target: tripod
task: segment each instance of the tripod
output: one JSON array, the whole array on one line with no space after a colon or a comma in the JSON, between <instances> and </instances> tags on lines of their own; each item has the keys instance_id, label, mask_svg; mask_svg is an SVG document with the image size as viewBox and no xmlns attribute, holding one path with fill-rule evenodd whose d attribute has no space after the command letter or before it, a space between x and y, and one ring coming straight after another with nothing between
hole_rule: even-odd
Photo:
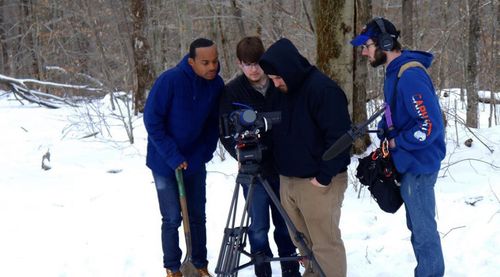
<instances>
[{"instance_id":1,"label":"tripod","mask_svg":"<svg viewBox=\"0 0 500 277\"><path fill-rule=\"evenodd\" d=\"M238 271L251 265L274 261L295 261L303 259L309 260L322 277L326 276L315 258L312 251L305 242L304 235L298 231L287 214L268 182L259 174L253 170L244 171L242 167L237 177L226 225L224 231L224 235L215 272L217 276L226 277L230 277L237 276ZM284 220L293 237L300 245L305 255L301 256L273 258L262 255L258 255L252 254L245 250L246 243L250 218L249 213L249 206L252 202L253 192L256 185L262 185ZM240 183L249 185L248 193L242 214L238 226L237 217L237 213ZM240 261L241 253L250 258L250 261L240 266ZM251 173L243 173L245 172L253 172Z\"/></svg>"}]
</instances>

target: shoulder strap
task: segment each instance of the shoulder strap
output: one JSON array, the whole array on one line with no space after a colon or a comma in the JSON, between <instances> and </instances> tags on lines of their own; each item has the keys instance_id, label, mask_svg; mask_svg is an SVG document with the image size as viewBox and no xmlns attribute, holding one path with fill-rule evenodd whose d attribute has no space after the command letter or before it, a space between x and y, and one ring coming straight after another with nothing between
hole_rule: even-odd
<instances>
[{"instance_id":1,"label":"shoulder strap","mask_svg":"<svg viewBox=\"0 0 500 277\"><path fill-rule=\"evenodd\" d=\"M394 90L392 100L390 104L386 104L386 109L385 116L387 124L388 127L390 131L393 130L392 114L391 111L393 109L396 102L397 94L397 87L399 80L404 72L408 69L413 67L417 67L422 68L428 75L427 69L420 62L416 61L411 61L406 63L401 66L397 76L396 83L394 87Z\"/></svg>"},{"instance_id":2,"label":"shoulder strap","mask_svg":"<svg viewBox=\"0 0 500 277\"><path fill-rule=\"evenodd\" d=\"M417 67L421 68L428 74L427 70L420 62L416 61L411 61L407 63L406 63L400 67L400 69L397 76L398 78L399 79L406 70L412 67Z\"/></svg>"},{"instance_id":3,"label":"shoulder strap","mask_svg":"<svg viewBox=\"0 0 500 277\"><path fill-rule=\"evenodd\" d=\"M391 104L394 104L396 99L397 93L397 85L403 73L408 69L414 67L418 67L424 70L428 76L428 74L427 70L424 65L417 61L411 61L406 63L401 66L399 71L397 77L396 83L394 87L394 95L392 100L393 100Z\"/></svg>"}]
</instances>

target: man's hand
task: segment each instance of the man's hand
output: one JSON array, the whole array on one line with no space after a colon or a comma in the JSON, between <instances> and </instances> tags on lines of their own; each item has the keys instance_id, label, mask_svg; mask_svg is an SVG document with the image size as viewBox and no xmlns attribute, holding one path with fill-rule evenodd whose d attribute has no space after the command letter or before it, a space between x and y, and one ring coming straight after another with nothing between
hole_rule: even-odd
<instances>
[{"instance_id":1,"label":"man's hand","mask_svg":"<svg viewBox=\"0 0 500 277\"><path fill-rule=\"evenodd\" d=\"M312 178L310 181L313 186L321 188L325 188L328 186L325 186L320 183L315 179L317 178Z\"/></svg>"},{"instance_id":2,"label":"man's hand","mask_svg":"<svg viewBox=\"0 0 500 277\"><path fill-rule=\"evenodd\" d=\"M396 146L395 139L393 138L389 140L389 148L395 148Z\"/></svg>"},{"instance_id":3,"label":"man's hand","mask_svg":"<svg viewBox=\"0 0 500 277\"><path fill-rule=\"evenodd\" d=\"M185 161L181 163L177 168L178 169L182 169L186 170L188 166L187 162Z\"/></svg>"}]
</instances>

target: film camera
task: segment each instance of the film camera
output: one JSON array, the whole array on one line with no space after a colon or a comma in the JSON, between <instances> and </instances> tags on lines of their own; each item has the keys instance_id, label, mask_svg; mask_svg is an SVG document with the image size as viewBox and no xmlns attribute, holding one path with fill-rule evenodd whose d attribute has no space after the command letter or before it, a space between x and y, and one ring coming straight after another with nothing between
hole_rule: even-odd
<instances>
[{"instance_id":1,"label":"film camera","mask_svg":"<svg viewBox=\"0 0 500 277\"><path fill-rule=\"evenodd\" d=\"M221 117L220 126L220 130L223 137L228 138L232 137L236 144L235 146L238 160L240 164L240 173L254 174L259 172L259 164L262 160L262 151L266 149L266 147L260 143L261 135L271 129L273 125L281 123L281 112L258 112L250 108L244 108L232 112Z\"/></svg>"}]
</instances>

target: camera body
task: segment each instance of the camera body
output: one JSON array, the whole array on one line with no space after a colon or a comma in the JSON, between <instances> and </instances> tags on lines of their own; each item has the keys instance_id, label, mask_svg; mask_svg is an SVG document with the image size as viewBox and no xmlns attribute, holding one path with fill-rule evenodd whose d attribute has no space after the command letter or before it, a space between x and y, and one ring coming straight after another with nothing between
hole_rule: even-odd
<instances>
[{"instance_id":1,"label":"camera body","mask_svg":"<svg viewBox=\"0 0 500 277\"><path fill-rule=\"evenodd\" d=\"M232 138L236 144L235 146L238 160L240 166L239 173L255 174L261 170L259 165L262 160L262 152L267 147L260 142L261 136L264 133L272 129L272 126L281 122L281 112L266 112L260 113L250 108L246 108L233 111L229 114L225 114L221 116L220 125L220 129L221 135L225 138Z\"/></svg>"}]
</instances>

